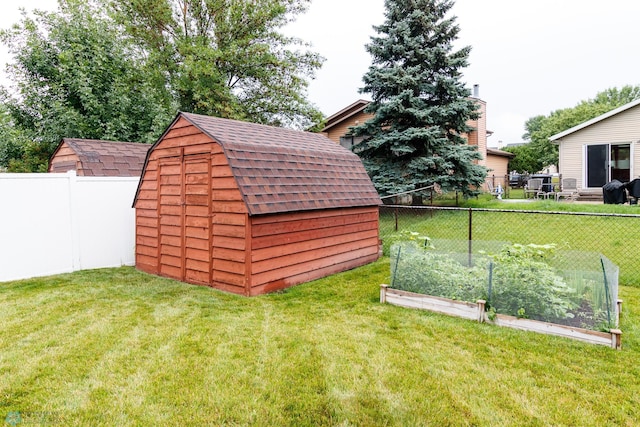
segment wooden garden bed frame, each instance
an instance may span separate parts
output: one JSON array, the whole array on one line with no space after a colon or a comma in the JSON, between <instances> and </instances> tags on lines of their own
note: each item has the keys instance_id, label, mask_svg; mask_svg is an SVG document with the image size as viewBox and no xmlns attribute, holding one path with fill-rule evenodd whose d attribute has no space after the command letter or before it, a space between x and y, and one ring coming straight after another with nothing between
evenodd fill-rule
<instances>
[{"instance_id":1,"label":"wooden garden bed frame","mask_svg":"<svg viewBox=\"0 0 640 427\"><path fill-rule=\"evenodd\" d=\"M486 301L482 300L472 303L425 295L391 288L383 283L380 290L380 302L408 308L416 308L463 318L480 322L484 322L500 326L569 338L589 343L608 346L621 351L621 338L622 332L618 329L612 329L608 332L602 332L534 320L519 318L513 316L498 314L491 321L485 311ZM622 309L622 300L617 300L616 320L618 320Z\"/></svg>"}]
</instances>

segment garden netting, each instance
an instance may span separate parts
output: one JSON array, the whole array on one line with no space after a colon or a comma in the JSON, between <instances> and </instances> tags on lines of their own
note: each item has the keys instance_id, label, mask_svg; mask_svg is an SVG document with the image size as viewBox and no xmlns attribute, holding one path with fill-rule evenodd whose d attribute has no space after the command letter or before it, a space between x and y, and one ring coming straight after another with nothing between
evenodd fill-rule
<instances>
[{"instance_id":1,"label":"garden netting","mask_svg":"<svg viewBox=\"0 0 640 427\"><path fill-rule=\"evenodd\" d=\"M414 234L410 240L396 243L391 248L391 288L474 303L480 299L487 301L486 308L493 313L502 314L594 330L606 330L617 327L618 267L602 255L594 252L558 251L554 245L526 245L487 241L433 240Z\"/></svg>"}]
</instances>

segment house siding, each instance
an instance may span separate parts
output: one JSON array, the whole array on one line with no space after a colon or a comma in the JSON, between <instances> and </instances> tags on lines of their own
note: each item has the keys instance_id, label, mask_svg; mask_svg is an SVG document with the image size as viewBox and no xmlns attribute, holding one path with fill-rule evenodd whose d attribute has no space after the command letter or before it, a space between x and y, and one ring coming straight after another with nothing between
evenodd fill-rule
<instances>
[{"instance_id":1,"label":"house siding","mask_svg":"<svg viewBox=\"0 0 640 427\"><path fill-rule=\"evenodd\" d=\"M631 180L639 176L640 152L638 145L640 138L640 106L638 106L619 113L604 120L565 136L559 140L559 171L563 178L576 178L578 188L585 188L584 175L584 146L595 144L632 144Z\"/></svg>"},{"instance_id":2,"label":"house siding","mask_svg":"<svg viewBox=\"0 0 640 427\"><path fill-rule=\"evenodd\" d=\"M349 128L365 123L368 120L374 117L373 114L367 113L360 111L352 116L339 123L334 126L329 130L324 133L328 138L337 143L340 143L340 137L344 136L350 133Z\"/></svg>"}]
</instances>

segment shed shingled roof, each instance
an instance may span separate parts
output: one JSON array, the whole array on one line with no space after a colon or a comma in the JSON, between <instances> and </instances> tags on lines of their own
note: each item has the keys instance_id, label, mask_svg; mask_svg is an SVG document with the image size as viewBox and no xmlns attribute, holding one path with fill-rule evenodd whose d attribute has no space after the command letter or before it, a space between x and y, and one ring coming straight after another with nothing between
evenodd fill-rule
<instances>
[{"instance_id":1,"label":"shed shingled roof","mask_svg":"<svg viewBox=\"0 0 640 427\"><path fill-rule=\"evenodd\" d=\"M259 215L297 211L381 205L381 201L358 156L320 134L293 130L252 123L180 112L175 121L183 117L220 145L224 152L248 209L250 215Z\"/></svg>"},{"instance_id":2,"label":"shed shingled roof","mask_svg":"<svg viewBox=\"0 0 640 427\"><path fill-rule=\"evenodd\" d=\"M148 144L88 139L68 138L64 138L56 149L52 157L52 161L59 149L65 143L76 153L82 166L83 174L87 176L141 176L142 171L147 153L152 146Z\"/></svg>"}]
</instances>

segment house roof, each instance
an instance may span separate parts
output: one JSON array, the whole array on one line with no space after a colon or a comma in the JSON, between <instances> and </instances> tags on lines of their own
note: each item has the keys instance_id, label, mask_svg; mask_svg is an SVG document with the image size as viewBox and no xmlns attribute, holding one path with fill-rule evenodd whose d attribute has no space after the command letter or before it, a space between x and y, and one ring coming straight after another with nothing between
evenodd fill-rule
<instances>
[{"instance_id":1,"label":"house roof","mask_svg":"<svg viewBox=\"0 0 640 427\"><path fill-rule=\"evenodd\" d=\"M89 176L140 176L143 168L145 157L151 145L142 143L122 142L89 139L63 138L51 157L50 162L50 169L56 155L61 148L65 144L74 151L78 158L84 175ZM53 165L54 172L57 166L65 166L65 162ZM66 169L75 169L76 165L69 165Z\"/></svg>"},{"instance_id":2,"label":"house roof","mask_svg":"<svg viewBox=\"0 0 640 427\"><path fill-rule=\"evenodd\" d=\"M296 211L380 205L381 201L370 179L357 155L319 134L188 113L179 113L174 122L183 117L220 145L228 161L250 215L269 214ZM161 142L161 137L154 147Z\"/></svg>"},{"instance_id":3,"label":"house roof","mask_svg":"<svg viewBox=\"0 0 640 427\"><path fill-rule=\"evenodd\" d=\"M330 116L325 119L325 126L322 130L322 132L326 132L328 130L332 127L350 117L364 110L370 102L365 100L360 99L339 111Z\"/></svg>"},{"instance_id":4,"label":"house roof","mask_svg":"<svg viewBox=\"0 0 640 427\"><path fill-rule=\"evenodd\" d=\"M637 99L608 112L594 118L590 120L584 122L564 131L549 137L549 141L556 141L566 136L592 125L602 121L608 118L630 109L640 104L640 99Z\"/></svg>"},{"instance_id":5,"label":"house roof","mask_svg":"<svg viewBox=\"0 0 640 427\"><path fill-rule=\"evenodd\" d=\"M505 151L497 149L491 148L487 148L487 155L491 155L505 157L511 158L515 157L515 154Z\"/></svg>"}]
</instances>

